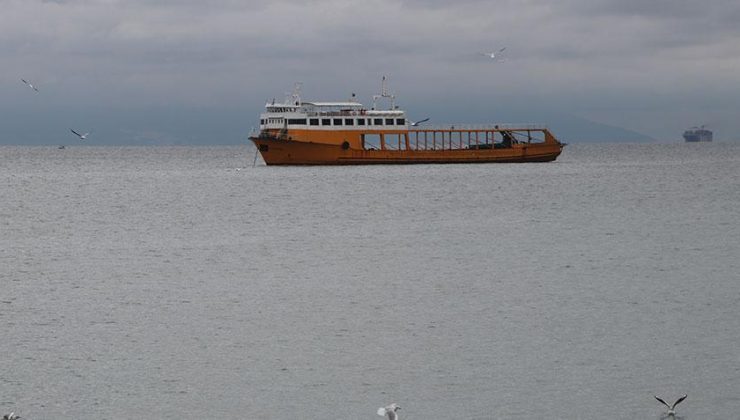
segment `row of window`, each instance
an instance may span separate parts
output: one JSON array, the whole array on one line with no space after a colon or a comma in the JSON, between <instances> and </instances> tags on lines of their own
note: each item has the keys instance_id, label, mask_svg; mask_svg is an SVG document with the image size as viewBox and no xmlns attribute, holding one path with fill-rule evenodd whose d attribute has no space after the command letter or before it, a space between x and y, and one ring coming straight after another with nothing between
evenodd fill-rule
<instances>
[{"instance_id":1,"label":"row of window","mask_svg":"<svg viewBox=\"0 0 740 420\"><path fill-rule=\"evenodd\" d=\"M287 122L290 125L307 125L307 123L312 126L352 126L356 125L361 126L368 126L373 125L377 126L388 125L406 125L406 118L321 118L304 119L288 119ZM282 118L269 118L260 120L260 125L277 123L280 124L286 121Z\"/></svg>"}]
</instances>

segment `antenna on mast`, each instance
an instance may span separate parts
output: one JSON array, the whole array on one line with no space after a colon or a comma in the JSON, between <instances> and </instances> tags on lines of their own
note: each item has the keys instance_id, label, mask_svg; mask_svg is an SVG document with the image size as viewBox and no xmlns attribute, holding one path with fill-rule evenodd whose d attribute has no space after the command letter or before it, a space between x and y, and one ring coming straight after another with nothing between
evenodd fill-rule
<instances>
[{"instance_id":1,"label":"antenna on mast","mask_svg":"<svg viewBox=\"0 0 740 420\"><path fill-rule=\"evenodd\" d=\"M289 103L292 105L300 106L302 102L300 95L302 86L302 82L295 82L293 90L291 94L286 94L286 104Z\"/></svg>"},{"instance_id":2,"label":"antenna on mast","mask_svg":"<svg viewBox=\"0 0 740 420\"><path fill-rule=\"evenodd\" d=\"M395 94L388 94L387 83L387 78L385 75L382 77L381 88L381 95L373 95L373 105L372 109L376 109L377 99L382 97L385 98L390 98L391 104L391 109L395 109Z\"/></svg>"}]
</instances>

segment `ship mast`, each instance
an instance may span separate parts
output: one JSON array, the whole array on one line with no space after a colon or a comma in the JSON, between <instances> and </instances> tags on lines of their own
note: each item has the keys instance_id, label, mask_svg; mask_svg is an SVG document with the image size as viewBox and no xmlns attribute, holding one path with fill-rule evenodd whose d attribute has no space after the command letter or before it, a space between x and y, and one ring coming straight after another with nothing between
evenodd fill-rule
<instances>
[{"instance_id":1,"label":"ship mast","mask_svg":"<svg viewBox=\"0 0 740 420\"><path fill-rule=\"evenodd\" d=\"M387 80L386 76L383 76L381 86L381 95L373 95L373 105L372 109L375 110L377 106L377 100L382 97L383 98L390 98L391 108L392 110L395 109L395 94L389 94L387 87Z\"/></svg>"},{"instance_id":2,"label":"ship mast","mask_svg":"<svg viewBox=\"0 0 740 420\"><path fill-rule=\"evenodd\" d=\"M291 94L286 94L286 98L285 103L297 106L300 106L302 103L300 94L302 86L302 82L295 82L293 90Z\"/></svg>"}]
</instances>

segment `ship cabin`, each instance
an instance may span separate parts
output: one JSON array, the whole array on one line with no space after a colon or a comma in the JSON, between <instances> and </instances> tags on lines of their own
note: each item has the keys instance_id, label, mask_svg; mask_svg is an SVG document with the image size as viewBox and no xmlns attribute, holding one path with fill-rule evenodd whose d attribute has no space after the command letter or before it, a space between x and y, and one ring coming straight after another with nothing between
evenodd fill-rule
<instances>
[{"instance_id":1,"label":"ship cabin","mask_svg":"<svg viewBox=\"0 0 740 420\"><path fill-rule=\"evenodd\" d=\"M404 111L397 108L388 110L368 109L361 103L351 101L345 102L304 102L298 100L284 103L267 103L265 112L260 117L260 138L340 145L344 148L371 150L386 149L386 140L397 144L407 136L410 124Z\"/></svg>"},{"instance_id":2,"label":"ship cabin","mask_svg":"<svg viewBox=\"0 0 740 420\"><path fill-rule=\"evenodd\" d=\"M368 110L361 103L353 102L296 102L292 104L267 104L265 113L260 115L260 130L347 130L351 131L408 129L408 122L403 110Z\"/></svg>"}]
</instances>

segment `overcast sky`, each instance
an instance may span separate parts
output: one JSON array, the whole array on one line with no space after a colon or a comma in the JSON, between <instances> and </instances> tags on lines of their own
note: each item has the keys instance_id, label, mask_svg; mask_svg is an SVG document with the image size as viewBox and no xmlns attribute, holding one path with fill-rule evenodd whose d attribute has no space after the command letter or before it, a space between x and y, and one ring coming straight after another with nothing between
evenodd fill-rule
<instances>
[{"instance_id":1,"label":"overcast sky","mask_svg":"<svg viewBox=\"0 0 740 420\"><path fill-rule=\"evenodd\" d=\"M387 74L400 105L414 118L430 117L439 122L498 122L504 106L513 110L537 109L532 115L566 114L633 130L662 141L680 141L682 131L692 125L709 124L718 140L740 140L740 3L736 0L404 0L269 0L0 0L0 105L1 142L57 143L47 139L50 131L68 127L152 142L176 142L186 131L206 142L235 143L245 137L268 98L282 98L295 82L302 81L304 100L345 100L354 91L366 105L379 89L381 75ZM506 47L506 62L497 63L477 53ZM38 94L23 86L20 77L31 81L41 89ZM525 112L516 122L526 122Z\"/></svg>"}]
</instances>

